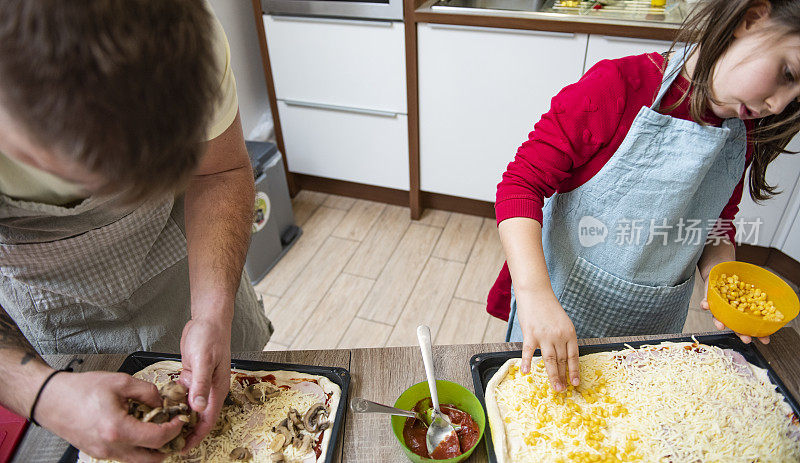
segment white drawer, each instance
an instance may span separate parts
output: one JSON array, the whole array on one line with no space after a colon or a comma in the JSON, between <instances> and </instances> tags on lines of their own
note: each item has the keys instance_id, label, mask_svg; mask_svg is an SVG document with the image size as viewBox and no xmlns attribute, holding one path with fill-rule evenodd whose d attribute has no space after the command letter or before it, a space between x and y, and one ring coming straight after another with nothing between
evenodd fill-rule
<instances>
[{"instance_id":1,"label":"white drawer","mask_svg":"<svg viewBox=\"0 0 800 463\"><path fill-rule=\"evenodd\" d=\"M277 98L291 100L406 113L406 95L404 29L403 22L309 18L264 15L264 22L271 65Z\"/></svg>"},{"instance_id":2,"label":"white drawer","mask_svg":"<svg viewBox=\"0 0 800 463\"><path fill-rule=\"evenodd\" d=\"M278 99L278 109L281 122L287 159L290 171L305 174L404 190L409 190L407 116L399 113L389 113L381 114L345 108L335 109L312 107Z\"/></svg>"},{"instance_id":3,"label":"white drawer","mask_svg":"<svg viewBox=\"0 0 800 463\"><path fill-rule=\"evenodd\" d=\"M633 55L655 52L666 52L670 47L672 42L668 41L623 37L595 35L589 35L584 68L584 72L588 70L600 61L606 59L615 59ZM682 48L684 44L677 44L676 49Z\"/></svg>"}]
</instances>

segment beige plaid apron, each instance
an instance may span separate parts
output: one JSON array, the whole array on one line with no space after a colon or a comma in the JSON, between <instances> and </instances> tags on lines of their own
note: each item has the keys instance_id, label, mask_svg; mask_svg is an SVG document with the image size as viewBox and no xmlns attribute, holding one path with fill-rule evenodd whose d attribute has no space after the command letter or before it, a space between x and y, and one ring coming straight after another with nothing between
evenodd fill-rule
<instances>
[{"instance_id":1,"label":"beige plaid apron","mask_svg":"<svg viewBox=\"0 0 800 463\"><path fill-rule=\"evenodd\" d=\"M166 197L128 208L116 207L115 197L92 197L71 208L17 200L0 195L0 304L15 321L32 345L41 354L70 353L127 353L138 350L178 352L183 327L190 317L188 265L183 212L183 198ZM232 351L261 350L272 334L272 327L244 272L236 296L232 333Z\"/></svg>"}]
</instances>

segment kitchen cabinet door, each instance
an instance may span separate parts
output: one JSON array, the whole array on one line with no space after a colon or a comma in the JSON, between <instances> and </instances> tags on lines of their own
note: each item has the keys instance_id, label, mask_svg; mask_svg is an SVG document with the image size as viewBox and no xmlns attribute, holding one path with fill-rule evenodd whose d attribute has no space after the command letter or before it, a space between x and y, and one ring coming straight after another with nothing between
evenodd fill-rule
<instances>
[{"instance_id":1,"label":"kitchen cabinet door","mask_svg":"<svg viewBox=\"0 0 800 463\"><path fill-rule=\"evenodd\" d=\"M671 42L667 41L622 37L597 35L589 35L585 63L583 70L584 72L588 70L598 62L605 59L615 59L628 56L654 52L663 52L668 50L671 46Z\"/></svg>"},{"instance_id":2,"label":"kitchen cabinet door","mask_svg":"<svg viewBox=\"0 0 800 463\"><path fill-rule=\"evenodd\" d=\"M402 22L395 22L371 20L354 20L263 15L264 24L277 99L307 103L317 103L347 107L407 113L404 27Z\"/></svg>"},{"instance_id":3,"label":"kitchen cabinet door","mask_svg":"<svg viewBox=\"0 0 800 463\"><path fill-rule=\"evenodd\" d=\"M278 100L278 109L283 131L289 168L292 172L404 190L409 190L407 116L403 114L381 113L373 111L337 109Z\"/></svg>"},{"instance_id":4,"label":"kitchen cabinet door","mask_svg":"<svg viewBox=\"0 0 800 463\"><path fill-rule=\"evenodd\" d=\"M755 203L750 197L749 183L746 176L743 197L740 203L740 210L737 216L737 220L740 224L737 233L737 240L744 243L766 247L774 247L780 250L786 241L800 241L800 234L792 238L787 235L787 230L792 226L800 201L800 156L785 154L778 157L767 169L767 182L771 185L776 185L782 193L759 204ZM793 151L800 150L800 136L796 136L789 144L787 148Z\"/></svg>"},{"instance_id":5,"label":"kitchen cabinet door","mask_svg":"<svg viewBox=\"0 0 800 463\"><path fill-rule=\"evenodd\" d=\"M422 190L456 196L494 202L496 188L507 165L542 114L549 110L550 100L561 88L578 80L581 75L587 35L430 24L418 24L418 52L420 139L420 181Z\"/></svg>"}]
</instances>

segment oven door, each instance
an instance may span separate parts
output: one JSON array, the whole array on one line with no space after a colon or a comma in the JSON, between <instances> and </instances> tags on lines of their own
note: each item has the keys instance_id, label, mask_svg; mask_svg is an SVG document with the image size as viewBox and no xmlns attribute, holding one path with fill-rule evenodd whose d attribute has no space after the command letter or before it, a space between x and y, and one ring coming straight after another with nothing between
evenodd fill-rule
<instances>
[{"instance_id":1,"label":"oven door","mask_svg":"<svg viewBox=\"0 0 800 463\"><path fill-rule=\"evenodd\" d=\"M403 5L402 0L364 0L360 1L346 0L261 0L262 10L267 14L279 14L347 18L362 18L403 21Z\"/></svg>"}]
</instances>

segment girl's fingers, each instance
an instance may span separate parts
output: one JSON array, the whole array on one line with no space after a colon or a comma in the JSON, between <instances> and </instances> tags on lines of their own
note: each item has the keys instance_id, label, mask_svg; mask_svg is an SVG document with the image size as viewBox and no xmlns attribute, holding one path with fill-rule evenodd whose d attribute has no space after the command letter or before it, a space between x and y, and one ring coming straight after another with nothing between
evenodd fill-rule
<instances>
[{"instance_id":1,"label":"girl's fingers","mask_svg":"<svg viewBox=\"0 0 800 463\"><path fill-rule=\"evenodd\" d=\"M567 351L566 344L560 343L556 345L556 349L558 372L558 380L562 385L566 385L567 377Z\"/></svg>"},{"instance_id":2,"label":"girl's fingers","mask_svg":"<svg viewBox=\"0 0 800 463\"><path fill-rule=\"evenodd\" d=\"M703 299L700 303L700 305L701 309L706 310L710 310L707 299Z\"/></svg>"},{"instance_id":3,"label":"girl's fingers","mask_svg":"<svg viewBox=\"0 0 800 463\"><path fill-rule=\"evenodd\" d=\"M552 344L545 344L540 346L543 360L545 365L545 369L547 373L552 386L556 392L560 392L564 388L559 377L558 360L555 348Z\"/></svg>"},{"instance_id":4,"label":"girl's fingers","mask_svg":"<svg viewBox=\"0 0 800 463\"><path fill-rule=\"evenodd\" d=\"M521 373L526 374L530 373L532 358L537 346L535 341L530 341L530 336L524 339L522 351L522 355L520 369Z\"/></svg>"},{"instance_id":5,"label":"girl's fingers","mask_svg":"<svg viewBox=\"0 0 800 463\"><path fill-rule=\"evenodd\" d=\"M714 317L713 321L715 325L718 330L722 330L726 329L726 328L723 323L718 320L715 318Z\"/></svg>"},{"instance_id":6,"label":"girl's fingers","mask_svg":"<svg viewBox=\"0 0 800 463\"><path fill-rule=\"evenodd\" d=\"M760 337L758 338L761 343L764 344L768 344L770 340L769 336L765 336L767 337Z\"/></svg>"},{"instance_id":7,"label":"girl's fingers","mask_svg":"<svg viewBox=\"0 0 800 463\"><path fill-rule=\"evenodd\" d=\"M567 341L567 362L569 374L569 379L572 385L578 387L580 380L580 371L577 342L573 340Z\"/></svg>"},{"instance_id":8,"label":"girl's fingers","mask_svg":"<svg viewBox=\"0 0 800 463\"><path fill-rule=\"evenodd\" d=\"M747 335L742 335L737 333L738 337L739 336L743 343L747 344L751 342L752 341L752 337Z\"/></svg>"}]
</instances>

